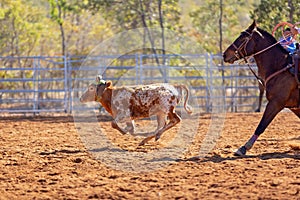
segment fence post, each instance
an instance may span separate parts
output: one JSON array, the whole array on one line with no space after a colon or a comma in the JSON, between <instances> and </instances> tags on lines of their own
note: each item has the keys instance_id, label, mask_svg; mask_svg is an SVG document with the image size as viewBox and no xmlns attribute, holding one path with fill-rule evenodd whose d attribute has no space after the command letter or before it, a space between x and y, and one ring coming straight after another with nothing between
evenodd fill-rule
<instances>
[{"instance_id":1,"label":"fence post","mask_svg":"<svg viewBox=\"0 0 300 200\"><path fill-rule=\"evenodd\" d=\"M238 71L236 70L239 70L235 67L234 82L235 83L234 87L235 87L233 92L232 93L233 102L234 108L233 112L237 112L238 108L238 106L237 108L238 104L237 101L235 97L236 95L236 91L238 91L238 79L237 74L238 76Z\"/></svg>"},{"instance_id":2,"label":"fence post","mask_svg":"<svg viewBox=\"0 0 300 200\"><path fill-rule=\"evenodd\" d=\"M33 78L32 76L33 80L33 91L34 89L33 98L33 112L36 108L36 104L37 100L36 95L37 90L36 87L36 72L37 74L36 67L36 63L34 62L36 62L34 59L33 64Z\"/></svg>"},{"instance_id":3,"label":"fence post","mask_svg":"<svg viewBox=\"0 0 300 200\"><path fill-rule=\"evenodd\" d=\"M163 60L162 64L164 71L163 69L164 73L164 80L167 84L169 81L169 67L166 62L167 59L166 58L167 55L166 54L162 54L163 59L161 60Z\"/></svg>"},{"instance_id":4,"label":"fence post","mask_svg":"<svg viewBox=\"0 0 300 200\"><path fill-rule=\"evenodd\" d=\"M64 64L64 110L66 114L68 111L69 99L71 99L67 97L69 97L68 92L69 92L68 85L68 72L67 68L68 70L67 63L67 56L65 55L63 56Z\"/></svg>"},{"instance_id":5,"label":"fence post","mask_svg":"<svg viewBox=\"0 0 300 200\"><path fill-rule=\"evenodd\" d=\"M137 86L139 82L138 78L139 80L140 77L139 62L139 56L137 52L135 55L135 68L136 72L135 83Z\"/></svg>"},{"instance_id":6,"label":"fence post","mask_svg":"<svg viewBox=\"0 0 300 200\"><path fill-rule=\"evenodd\" d=\"M139 82L136 84L142 84L143 82L143 67L142 69L143 63L143 55L141 54L137 55L139 56L139 62L137 66L139 69Z\"/></svg>"},{"instance_id":7,"label":"fence post","mask_svg":"<svg viewBox=\"0 0 300 200\"><path fill-rule=\"evenodd\" d=\"M73 96L72 92L73 82L72 72L73 68L72 65L72 61L71 63L69 59L67 63L68 73L68 87L69 103L69 113L72 113L73 109Z\"/></svg>"},{"instance_id":8,"label":"fence post","mask_svg":"<svg viewBox=\"0 0 300 200\"><path fill-rule=\"evenodd\" d=\"M210 81L209 83L210 79L209 66L210 61L208 60L209 58L209 54L205 54L204 57L205 55L205 63L206 79L206 88L205 86L206 90L205 88L206 92L206 102L205 104L207 114L209 112L210 104L210 90L208 89L210 86Z\"/></svg>"},{"instance_id":9,"label":"fence post","mask_svg":"<svg viewBox=\"0 0 300 200\"><path fill-rule=\"evenodd\" d=\"M39 82L38 78L39 76L39 72L38 67L39 69L40 61L38 57L37 60L33 58L33 87L34 91L33 98L34 102L33 103L33 113L35 114L37 109L38 111L39 109L39 105L38 107L39 101Z\"/></svg>"}]
</instances>

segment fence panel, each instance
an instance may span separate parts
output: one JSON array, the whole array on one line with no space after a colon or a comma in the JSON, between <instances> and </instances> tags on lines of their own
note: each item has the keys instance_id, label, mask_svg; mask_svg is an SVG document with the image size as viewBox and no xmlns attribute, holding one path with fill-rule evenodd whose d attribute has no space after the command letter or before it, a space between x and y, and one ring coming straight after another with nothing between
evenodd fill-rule
<instances>
[{"instance_id":1,"label":"fence panel","mask_svg":"<svg viewBox=\"0 0 300 200\"><path fill-rule=\"evenodd\" d=\"M183 83L189 86L191 93L191 101L196 101L200 112L210 112L212 104L213 98L225 99L227 107L227 111L234 112L252 112L257 108L259 91L257 81L246 65L230 65L222 66L222 56L208 54L188 55L150 55L134 54L136 55L85 57L69 57L65 59L64 57L0 57L0 101L0 112L4 113L27 112L37 113L42 112L71 112L75 109L72 104L86 88L88 84L95 80L95 74L102 74L105 79L110 80L117 86L124 85L147 84L160 82L177 83ZM224 92L216 95L211 95L216 90ZM256 65L251 66L256 70Z\"/></svg>"},{"instance_id":2,"label":"fence panel","mask_svg":"<svg viewBox=\"0 0 300 200\"><path fill-rule=\"evenodd\" d=\"M1 112L17 113L30 112L36 113L43 112L66 112L68 109L68 97L66 92L68 88L67 85L67 70L64 59L60 57L2 57L0 60L0 75L5 78L0 79L0 94Z\"/></svg>"}]
</instances>

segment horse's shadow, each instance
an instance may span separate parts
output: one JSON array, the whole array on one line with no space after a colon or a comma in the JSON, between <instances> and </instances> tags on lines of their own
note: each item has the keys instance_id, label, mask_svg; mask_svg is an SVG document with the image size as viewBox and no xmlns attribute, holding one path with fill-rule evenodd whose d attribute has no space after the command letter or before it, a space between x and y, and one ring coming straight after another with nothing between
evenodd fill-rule
<instances>
[{"instance_id":1,"label":"horse's shadow","mask_svg":"<svg viewBox=\"0 0 300 200\"><path fill-rule=\"evenodd\" d=\"M300 160L300 153L298 152L299 153L289 151L285 151L283 152L266 153L255 155L236 156L224 157L223 157L219 155L208 156L202 157L197 156L185 159L178 159L177 162L188 162L186 161L198 162L202 163L209 162L220 163L226 161L230 161L241 160L249 158L257 158L261 160L280 159L288 158L298 160Z\"/></svg>"}]
</instances>

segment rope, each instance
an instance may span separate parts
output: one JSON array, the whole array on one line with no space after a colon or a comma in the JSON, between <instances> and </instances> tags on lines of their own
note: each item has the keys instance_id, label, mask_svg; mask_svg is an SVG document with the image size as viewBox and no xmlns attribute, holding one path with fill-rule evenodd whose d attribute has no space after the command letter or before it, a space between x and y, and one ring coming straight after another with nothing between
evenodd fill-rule
<instances>
[{"instance_id":1,"label":"rope","mask_svg":"<svg viewBox=\"0 0 300 200\"><path fill-rule=\"evenodd\" d=\"M259 83L264 86L264 82L255 72L251 67L249 64L249 63L246 59L245 57L244 60L246 63L248 67L252 73L256 78Z\"/></svg>"},{"instance_id":2,"label":"rope","mask_svg":"<svg viewBox=\"0 0 300 200\"><path fill-rule=\"evenodd\" d=\"M263 88L266 88L267 82L274 77L290 68L291 67L293 66L289 65L288 65L284 68L272 74L268 77L267 77L265 81L259 77L251 67L248 62L247 59L248 58L253 57L266 51L280 43L280 41L277 41L277 42L269 46L262 50L248 56L243 57L243 58L247 64L248 67L253 74L256 78L259 83L265 87Z\"/></svg>"},{"instance_id":3,"label":"rope","mask_svg":"<svg viewBox=\"0 0 300 200\"><path fill-rule=\"evenodd\" d=\"M253 57L266 51L280 43L280 41L277 42L269 46L262 50L248 56L244 57L245 58Z\"/></svg>"},{"instance_id":4,"label":"rope","mask_svg":"<svg viewBox=\"0 0 300 200\"><path fill-rule=\"evenodd\" d=\"M272 74L268 77L267 78L265 81L265 87L267 84L267 82L279 74L287 70L293 66L291 65L287 65L286 67Z\"/></svg>"}]
</instances>

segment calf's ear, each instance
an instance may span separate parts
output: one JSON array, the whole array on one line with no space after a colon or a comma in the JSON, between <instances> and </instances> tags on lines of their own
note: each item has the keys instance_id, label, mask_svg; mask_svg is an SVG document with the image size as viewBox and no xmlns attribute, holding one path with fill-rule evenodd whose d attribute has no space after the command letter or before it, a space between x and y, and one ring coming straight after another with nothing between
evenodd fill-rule
<instances>
[{"instance_id":1,"label":"calf's ear","mask_svg":"<svg viewBox=\"0 0 300 200\"><path fill-rule=\"evenodd\" d=\"M107 81L106 83L106 87L108 87L112 86L112 82L111 81Z\"/></svg>"}]
</instances>

